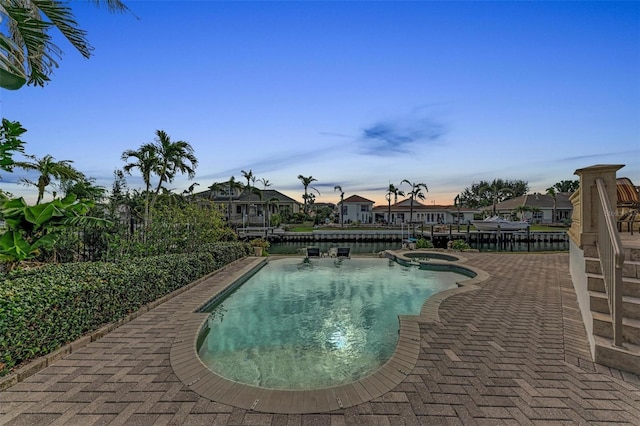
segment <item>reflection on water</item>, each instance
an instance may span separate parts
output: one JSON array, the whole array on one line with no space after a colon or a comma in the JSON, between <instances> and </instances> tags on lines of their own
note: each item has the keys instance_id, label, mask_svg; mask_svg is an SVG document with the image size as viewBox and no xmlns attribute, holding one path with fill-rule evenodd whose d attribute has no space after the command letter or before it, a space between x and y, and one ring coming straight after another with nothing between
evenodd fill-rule
<instances>
[{"instance_id":1,"label":"reflection on water","mask_svg":"<svg viewBox=\"0 0 640 426\"><path fill-rule=\"evenodd\" d=\"M330 248L345 247L351 247L350 254L363 254L378 253L385 250L398 250L402 248L401 242L333 242L324 241L320 242L272 242L269 251L270 254L305 254L306 248L311 246L315 247L319 247L322 253L328 253Z\"/></svg>"},{"instance_id":2,"label":"reflection on water","mask_svg":"<svg viewBox=\"0 0 640 426\"><path fill-rule=\"evenodd\" d=\"M210 329L199 350L200 357L209 368L228 379L256 386L281 389L313 389L351 382L371 373L389 359L398 343L398 314L419 314L422 304L432 294L455 286L461 275L451 272L438 272L422 270L416 267L404 267L388 259L366 258L339 260L329 258L313 259L303 267L301 258L285 258L271 261L226 299L212 309L208 324Z\"/></svg>"}]
</instances>

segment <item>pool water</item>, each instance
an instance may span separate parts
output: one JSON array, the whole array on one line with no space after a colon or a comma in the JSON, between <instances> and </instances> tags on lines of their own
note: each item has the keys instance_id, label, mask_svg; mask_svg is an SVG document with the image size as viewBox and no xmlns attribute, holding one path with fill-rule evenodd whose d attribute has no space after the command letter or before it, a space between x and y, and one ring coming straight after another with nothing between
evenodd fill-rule
<instances>
[{"instance_id":1,"label":"pool water","mask_svg":"<svg viewBox=\"0 0 640 426\"><path fill-rule=\"evenodd\" d=\"M271 261L223 300L209 308L208 330L199 347L199 356L211 370L228 379L255 386L276 389L315 389L339 385L357 380L375 371L391 357L397 344L400 314L418 315L423 304L430 295L456 286L462 275L452 272L423 270L413 266L403 266L387 259L371 258L334 259L323 258L304 261L299 258L286 258Z\"/></svg>"}]
</instances>

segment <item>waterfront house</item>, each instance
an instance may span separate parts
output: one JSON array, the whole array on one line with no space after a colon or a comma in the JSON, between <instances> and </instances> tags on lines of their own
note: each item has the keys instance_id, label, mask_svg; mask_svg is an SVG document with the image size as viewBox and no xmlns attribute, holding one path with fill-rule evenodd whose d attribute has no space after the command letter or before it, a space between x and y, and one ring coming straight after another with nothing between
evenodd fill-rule
<instances>
[{"instance_id":1,"label":"waterfront house","mask_svg":"<svg viewBox=\"0 0 640 426\"><path fill-rule=\"evenodd\" d=\"M340 205L343 223L364 223L366 224L373 223L373 209L374 201L365 198L357 195L353 195L341 201Z\"/></svg>"},{"instance_id":2,"label":"waterfront house","mask_svg":"<svg viewBox=\"0 0 640 426\"><path fill-rule=\"evenodd\" d=\"M413 214L411 218L411 199L406 199L391 206L390 213L388 205L374 207L375 222L390 223L394 225L408 224L411 223L425 225L450 224L465 224L473 219L474 214L480 211L476 209L462 208L458 209L456 206L448 205L423 204L416 200L413 201Z\"/></svg>"},{"instance_id":3,"label":"waterfront house","mask_svg":"<svg viewBox=\"0 0 640 426\"><path fill-rule=\"evenodd\" d=\"M301 211L300 203L286 195L276 190L260 190L254 187L252 191L248 191L245 187L235 187L230 189L228 183L221 183L217 189L205 191L195 194L196 197L207 199L217 204L227 217L229 216L228 208L231 207L230 222L235 225L250 226L270 226L268 222L271 215L278 213L283 215L290 214L296 214Z\"/></svg>"},{"instance_id":4,"label":"waterfront house","mask_svg":"<svg viewBox=\"0 0 640 426\"><path fill-rule=\"evenodd\" d=\"M573 207L569 199L572 193L557 193L555 199L555 218L554 215L554 198L548 194L534 193L524 195L496 204L496 210L499 215L509 217L516 212L517 218L525 217L531 223L563 223L569 221L572 215ZM485 207L485 212L491 213L493 206ZM524 207L525 211L519 212L520 207Z\"/></svg>"}]
</instances>

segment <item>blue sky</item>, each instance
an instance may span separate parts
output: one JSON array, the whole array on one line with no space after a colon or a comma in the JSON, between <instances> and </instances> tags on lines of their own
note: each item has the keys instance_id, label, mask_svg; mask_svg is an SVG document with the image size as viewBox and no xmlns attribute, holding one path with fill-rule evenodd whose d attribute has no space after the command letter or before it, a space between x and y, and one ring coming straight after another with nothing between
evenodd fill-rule
<instances>
[{"instance_id":1,"label":"blue sky","mask_svg":"<svg viewBox=\"0 0 640 426\"><path fill-rule=\"evenodd\" d=\"M184 175L167 186L180 192L196 181L200 189L233 176L242 181L241 170L252 170L257 177L270 180L272 187L302 201L303 189L297 175L312 176L321 195L316 201L339 201L333 186L340 185L347 196L357 194L383 204L386 187L406 180L428 184L427 203L450 204L456 195L479 180L516 179L528 181L531 192L542 191L560 180L575 179L574 170L594 164L626 164L619 173L640 183L640 2L279 2L127 1L133 14L112 14L87 2L72 2L74 13L95 49L93 58L85 59L56 33L54 37L65 53L48 86L0 92L2 116L24 124L27 153L41 157L49 153L59 160L74 160L74 166L110 190L115 168L123 168L122 152L152 141L157 129L165 130L173 139L190 142L199 160L196 178L190 182ZM35 189L15 184L21 173L2 173L1 188L35 201ZM135 170L128 180L130 188L143 187Z\"/></svg>"}]
</instances>

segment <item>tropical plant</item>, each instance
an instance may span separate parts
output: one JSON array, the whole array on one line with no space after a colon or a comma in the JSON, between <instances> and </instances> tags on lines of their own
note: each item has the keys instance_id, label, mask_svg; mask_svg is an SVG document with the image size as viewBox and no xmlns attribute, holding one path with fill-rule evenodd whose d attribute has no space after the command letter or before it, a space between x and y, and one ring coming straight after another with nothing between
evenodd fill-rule
<instances>
[{"instance_id":1,"label":"tropical plant","mask_svg":"<svg viewBox=\"0 0 640 426\"><path fill-rule=\"evenodd\" d=\"M530 210L532 214L532 223L534 218L538 215L537 214L542 212L542 210L540 208L536 207L531 207ZM534 221L537 223L539 223L539 220Z\"/></svg>"},{"instance_id":2,"label":"tropical plant","mask_svg":"<svg viewBox=\"0 0 640 426\"><path fill-rule=\"evenodd\" d=\"M308 204L309 198L308 189L310 188L314 190L320 195L320 192L315 188L310 186L312 182L317 181L317 179L316 179L311 176L306 177L302 175L298 175L298 179L302 182L304 189L303 202L304 200L304 213L308 215Z\"/></svg>"},{"instance_id":3,"label":"tropical plant","mask_svg":"<svg viewBox=\"0 0 640 426\"><path fill-rule=\"evenodd\" d=\"M422 191L428 192L427 184L423 183L411 182L405 179L400 183L407 183L412 189L407 193L410 197L410 210L409 221L411 226L413 236L415 232L413 225L413 211L414 199L417 198L423 201L426 197Z\"/></svg>"},{"instance_id":4,"label":"tropical plant","mask_svg":"<svg viewBox=\"0 0 640 426\"><path fill-rule=\"evenodd\" d=\"M453 240L451 245L451 249L458 251L463 251L468 250L471 248L470 246L465 240L461 239L455 239L457 240Z\"/></svg>"},{"instance_id":5,"label":"tropical plant","mask_svg":"<svg viewBox=\"0 0 640 426\"><path fill-rule=\"evenodd\" d=\"M278 222L274 225L273 220L273 216L271 210L271 206L273 203L277 207L279 203L279 199L276 197L272 197L267 200L266 201L265 205L266 215L266 222L269 226L276 226L280 224L280 217L278 214Z\"/></svg>"},{"instance_id":6,"label":"tropical plant","mask_svg":"<svg viewBox=\"0 0 640 426\"><path fill-rule=\"evenodd\" d=\"M156 140L152 145L155 152L156 163L153 171L159 178L150 206L153 207L164 183L172 183L177 173L183 174L186 173L189 179L195 178L195 169L198 165L198 161L194 153L192 146L187 142L181 140L173 142L165 131L161 130L156 130Z\"/></svg>"},{"instance_id":7,"label":"tropical plant","mask_svg":"<svg viewBox=\"0 0 640 426\"><path fill-rule=\"evenodd\" d=\"M138 169L142 176L145 185L144 196L144 220L147 221L149 217L150 196L151 182L151 177L158 163L156 152L152 144L147 143L142 145L138 150L126 150L121 155L121 159L126 162L133 158L133 161L128 163L123 167L123 171L130 175L132 169Z\"/></svg>"},{"instance_id":8,"label":"tropical plant","mask_svg":"<svg viewBox=\"0 0 640 426\"><path fill-rule=\"evenodd\" d=\"M460 201L462 205L471 208L480 208L495 205L500 202L513 197L517 197L526 194L528 190L528 186L527 182L520 180L511 180L495 179L491 182L481 181L477 183L473 183L471 187L467 187L460 195ZM500 189L506 189L503 191Z\"/></svg>"},{"instance_id":9,"label":"tropical plant","mask_svg":"<svg viewBox=\"0 0 640 426\"><path fill-rule=\"evenodd\" d=\"M255 177L251 169L248 172L244 170L240 170L242 175L247 181L246 187L247 189L251 187L251 182L254 181L255 181Z\"/></svg>"},{"instance_id":10,"label":"tropical plant","mask_svg":"<svg viewBox=\"0 0 640 426\"><path fill-rule=\"evenodd\" d=\"M193 198L193 194L196 186L199 186L199 183L195 182L191 184L187 189L183 190L182 194L183 196L188 195L189 197L189 202L191 202Z\"/></svg>"},{"instance_id":11,"label":"tropical plant","mask_svg":"<svg viewBox=\"0 0 640 426\"><path fill-rule=\"evenodd\" d=\"M93 49L86 38L86 31L80 29L67 3L59 0L1 0L0 5L0 22L2 22L2 31L0 35L0 87L12 90L20 89L27 81L29 85L44 86L50 79L53 69L58 67L57 59L62 58L63 50L53 43L53 39L49 33L55 27L83 57L89 58ZM110 11L127 11L127 7L119 0L93 1L97 3L105 3Z\"/></svg>"},{"instance_id":12,"label":"tropical plant","mask_svg":"<svg viewBox=\"0 0 640 426\"><path fill-rule=\"evenodd\" d=\"M424 238L419 238L416 242L416 248L419 249L427 249L434 248L434 246L431 240Z\"/></svg>"},{"instance_id":13,"label":"tropical plant","mask_svg":"<svg viewBox=\"0 0 640 426\"><path fill-rule=\"evenodd\" d=\"M193 149L189 143L184 141L178 141L172 142L168 134L162 130L156 130L156 140L152 143L143 144L138 150L127 150L122 153L121 158L125 162L133 157L134 161L125 165L123 170L129 173L132 169L137 168L142 175L145 186L145 222L149 222L151 209L156 202L165 183L172 183L177 173L187 173L190 180L194 177L198 161L194 154ZM150 192L152 175L158 176L158 182L152 194Z\"/></svg>"},{"instance_id":14,"label":"tropical plant","mask_svg":"<svg viewBox=\"0 0 640 426\"><path fill-rule=\"evenodd\" d=\"M404 192L394 185L395 184L390 183L385 196L388 202L388 217L387 215L388 222L390 227L391 225L391 197L393 194L394 198L394 204L397 204L397 200L398 196L405 196Z\"/></svg>"},{"instance_id":15,"label":"tropical plant","mask_svg":"<svg viewBox=\"0 0 640 426\"><path fill-rule=\"evenodd\" d=\"M29 206L23 198L8 200L0 207L0 214L6 222L7 230L0 237L0 259L11 262L18 262L36 257L44 250L52 249L62 231L69 226L87 225L94 226L108 226L110 222L103 219L85 216L94 203L78 200L75 194L71 194L62 199L55 199L50 202Z\"/></svg>"},{"instance_id":16,"label":"tropical plant","mask_svg":"<svg viewBox=\"0 0 640 426\"><path fill-rule=\"evenodd\" d=\"M25 161L15 162L13 166L27 170L31 170L37 172L39 176L36 182L26 178L22 178L21 182L28 185L32 185L37 187L38 193L36 204L39 204L42 200L47 186L55 185L54 180L64 180L73 181L83 179L85 176L70 165L74 162L69 160L56 161L51 155L46 155L42 158L38 158L32 155L25 156L33 161Z\"/></svg>"},{"instance_id":17,"label":"tropical plant","mask_svg":"<svg viewBox=\"0 0 640 426\"><path fill-rule=\"evenodd\" d=\"M334 191L339 191L340 193L340 201L339 205L340 221L341 227L343 227L343 222L344 224L343 217L343 207L344 197L344 193L341 186L337 184L334 188Z\"/></svg>"},{"instance_id":18,"label":"tropical plant","mask_svg":"<svg viewBox=\"0 0 640 426\"><path fill-rule=\"evenodd\" d=\"M0 128L0 170L8 171L12 171L14 165L13 154L18 152L20 153L24 153L24 143L20 138L27 130L23 128L19 121L12 122L5 118L3 118Z\"/></svg>"},{"instance_id":19,"label":"tropical plant","mask_svg":"<svg viewBox=\"0 0 640 426\"><path fill-rule=\"evenodd\" d=\"M578 190L580 182L579 180L562 180L562 181L555 183L553 187L558 191L556 192L561 192L572 193Z\"/></svg>"},{"instance_id":20,"label":"tropical plant","mask_svg":"<svg viewBox=\"0 0 640 426\"><path fill-rule=\"evenodd\" d=\"M518 213L520 216L520 220L525 220L526 218L525 213L532 210L531 209L530 207L525 205L517 205L513 210L513 215L517 217Z\"/></svg>"},{"instance_id":21,"label":"tropical plant","mask_svg":"<svg viewBox=\"0 0 640 426\"><path fill-rule=\"evenodd\" d=\"M125 177L124 171L119 169L114 169L114 180L111 191L108 197L108 203L107 207L108 217L112 219L120 219L121 214L124 214L127 220L131 219L134 208L132 201L132 197L129 191Z\"/></svg>"},{"instance_id":22,"label":"tropical plant","mask_svg":"<svg viewBox=\"0 0 640 426\"><path fill-rule=\"evenodd\" d=\"M552 223L556 223L557 205L557 193L555 187L550 187L546 189L546 194L552 197L553 201L552 218Z\"/></svg>"},{"instance_id":23,"label":"tropical plant","mask_svg":"<svg viewBox=\"0 0 640 426\"><path fill-rule=\"evenodd\" d=\"M454 198L454 205L457 209L456 220L458 228L459 231L461 219L461 215L460 211L461 207L461 198L459 194Z\"/></svg>"},{"instance_id":24,"label":"tropical plant","mask_svg":"<svg viewBox=\"0 0 640 426\"><path fill-rule=\"evenodd\" d=\"M272 184L268 179L262 178L257 180L261 183L262 183L263 187L263 190L266 190L268 186L269 187L273 185Z\"/></svg>"},{"instance_id":25,"label":"tropical plant","mask_svg":"<svg viewBox=\"0 0 640 426\"><path fill-rule=\"evenodd\" d=\"M270 246L270 242L263 238L256 238L249 241L250 245L254 247L260 247L264 249L269 248Z\"/></svg>"},{"instance_id":26,"label":"tropical plant","mask_svg":"<svg viewBox=\"0 0 640 426\"><path fill-rule=\"evenodd\" d=\"M201 205L197 203L187 204L182 204L158 202L154 207L152 213L154 220L143 227L135 227L131 230L123 227L116 228L109 236L109 247L106 260L113 261L133 257L142 257L167 253L183 253L198 250L202 245L215 241L230 241L236 239L236 234L225 223L223 214L215 207L207 203Z\"/></svg>"},{"instance_id":27,"label":"tropical plant","mask_svg":"<svg viewBox=\"0 0 640 426\"><path fill-rule=\"evenodd\" d=\"M228 189L229 187L228 196L228 207L227 211L228 215L228 223L232 222L231 221L232 207L233 192L234 194L235 189L239 189L243 188L241 183L236 181L234 177L235 176L231 176L228 182Z\"/></svg>"},{"instance_id":28,"label":"tropical plant","mask_svg":"<svg viewBox=\"0 0 640 426\"><path fill-rule=\"evenodd\" d=\"M491 199L492 203L492 214L495 216L497 213L496 207L499 201L500 202L514 197L514 191L510 188L501 184L498 180L494 180L491 184L485 185L479 189L479 193L485 193Z\"/></svg>"},{"instance_id":29,"label":"tropical plant","mask_svg":"<svg viewBox=\"0 0 640 426\"><path fill-rule=\"evenodd\" d=\"M103 201L106 195L106 189L103 187L95 184L95 178L88 178L83 175L76 179L62 179L60 185L63 197L65 197L70 194L75 194L80 199L90 200L95 202L99 202Z\"/></svg>"}]
</instances>

